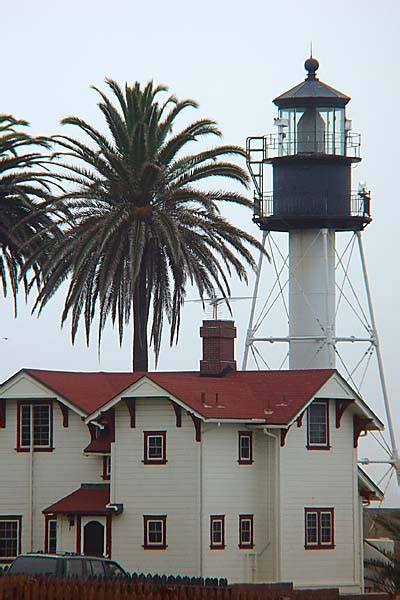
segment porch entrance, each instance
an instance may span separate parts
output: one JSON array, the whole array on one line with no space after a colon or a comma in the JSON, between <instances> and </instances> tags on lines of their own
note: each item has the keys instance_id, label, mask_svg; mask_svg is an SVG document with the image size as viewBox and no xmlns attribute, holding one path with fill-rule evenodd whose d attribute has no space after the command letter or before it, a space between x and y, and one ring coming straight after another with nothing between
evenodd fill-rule
<instances>
[{"instance_id":1,"label":"porch entrance","mask_svg":"<svg viewBox=\"0 0 400 600\"><path fill-rule=\"evenodd\" d=\"M84 525L83 530L83 551L84 555L100 556L104 556L104 525L96 520L91 520Z\"/></svg>"}]
</instances>

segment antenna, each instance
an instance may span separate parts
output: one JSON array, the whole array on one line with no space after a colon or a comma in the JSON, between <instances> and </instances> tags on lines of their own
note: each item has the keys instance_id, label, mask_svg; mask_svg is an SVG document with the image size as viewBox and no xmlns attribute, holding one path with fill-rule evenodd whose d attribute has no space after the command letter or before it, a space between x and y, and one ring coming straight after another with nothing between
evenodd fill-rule
<instances>
[{"instance_id":1,"label":"antenna","mask_svg":"<svg viewBox=\"0 0 400 600\"><path fill-rule=\"evenodd\" d=\"M310 44L310 58L314 57L313 56L313 44L311 39Z\"/></svg>"},{"instance_id":2,"label":"antenna","mask_svg":"<svg viewBox=\"0 0 400 600\"><path fill-rule=\"evenodd\" d=\"M253 296L239 297L218 297L214 294L209 297L210 298L204 299L199 298L195 299L185 300L185 303L207 303L212 309L212 320L218 320L218 316L219 307L224 303L226 304L230 312L231 312L229 304L233 301L244 300L249 300L253 299Z\"/></svg>"}]
</instances>

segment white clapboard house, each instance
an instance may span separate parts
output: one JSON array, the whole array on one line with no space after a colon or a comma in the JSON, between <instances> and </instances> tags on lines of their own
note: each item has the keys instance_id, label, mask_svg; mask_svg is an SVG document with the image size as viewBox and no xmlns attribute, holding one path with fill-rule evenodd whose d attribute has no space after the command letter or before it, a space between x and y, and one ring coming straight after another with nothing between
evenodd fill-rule
<instances>
[{"instance_id":1,"label":"white clapboard house","mask_svg":"<svg viewBox=\"0 0 400 600\"><path fill-rule=\"evenodd\" d=\"M370 430L381 430L383 424L336 370L237 371L234 356L235 327L231 321L203 321L203 358L198 372L94 373L22 369L0 386L0 563L7 564L19 552L39 551L102 554L117 559L131 571L228 578L231 582L293 581L297 586L336 586L352 592L362 589L362 505L379 494L373 482L357 468L357 448L359 436Z\"/></svg>"}]
</instances>

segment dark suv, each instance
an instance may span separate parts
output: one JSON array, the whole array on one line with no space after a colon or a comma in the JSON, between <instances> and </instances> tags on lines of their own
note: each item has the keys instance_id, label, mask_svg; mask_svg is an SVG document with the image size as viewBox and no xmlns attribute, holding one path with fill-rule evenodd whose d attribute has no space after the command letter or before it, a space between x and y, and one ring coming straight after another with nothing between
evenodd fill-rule
<instances>
[{"instance_id":1,"label":"dark suv","mask_svg":"<svg viewBox=\"0 0 400 600\"><path fill-rule=\"evenodd\" d=\"M63 555L53 554L24 554L19 556L15 559L7 570L7 575L22 574L51 575L63 577L75 577L82 578L94 576L99 577L109 577L113 578L118 577L129 578L129 575L117 562L100 557L96 557L67 554Z\"/></svg>"}]
</instances>

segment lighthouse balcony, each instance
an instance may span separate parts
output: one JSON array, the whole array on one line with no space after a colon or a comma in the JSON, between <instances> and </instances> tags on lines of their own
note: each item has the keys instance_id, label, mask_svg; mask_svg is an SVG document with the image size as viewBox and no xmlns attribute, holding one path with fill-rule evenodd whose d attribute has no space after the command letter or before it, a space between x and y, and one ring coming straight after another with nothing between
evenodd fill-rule
<instances>
[{"instance_id":1,"label":"lighthouse balcony","mask_svg":"<svg viewBox=\"0 0 400 600\"><path fill-rule=\"evenodd\" d=\"M281 132L257 137L249 137L247 140L247 154L249 166L259 163L267 163L279 158L290 157L294 157L305 158L311 155L316 155L330 157L344 157L352 159L356 161L360 160L360 152L361 138L360 134L351 131L340 133L322 133L316 130L308 132L304 130L301 134Z\"/></svg>"},{"instance_id":2,"label":"lighthouse balcony","mask_svg":"<svg viewBox=\"0 0 400 600\"><path fill-rule=\"evenodd\" d=\"M370 210L370 193L365 190L350 193L345 211L337 211L338 206L328 204L329 195L309 193L306 199L303 194L297 196L292 194L289 203L274 200L273 192L254 195L254 215L253 220L262 230L271 231L288 231L294 229L302 229L325 228L334 229L338 231L360 231L371 221Z\"/></svg>"}]
</instances>

